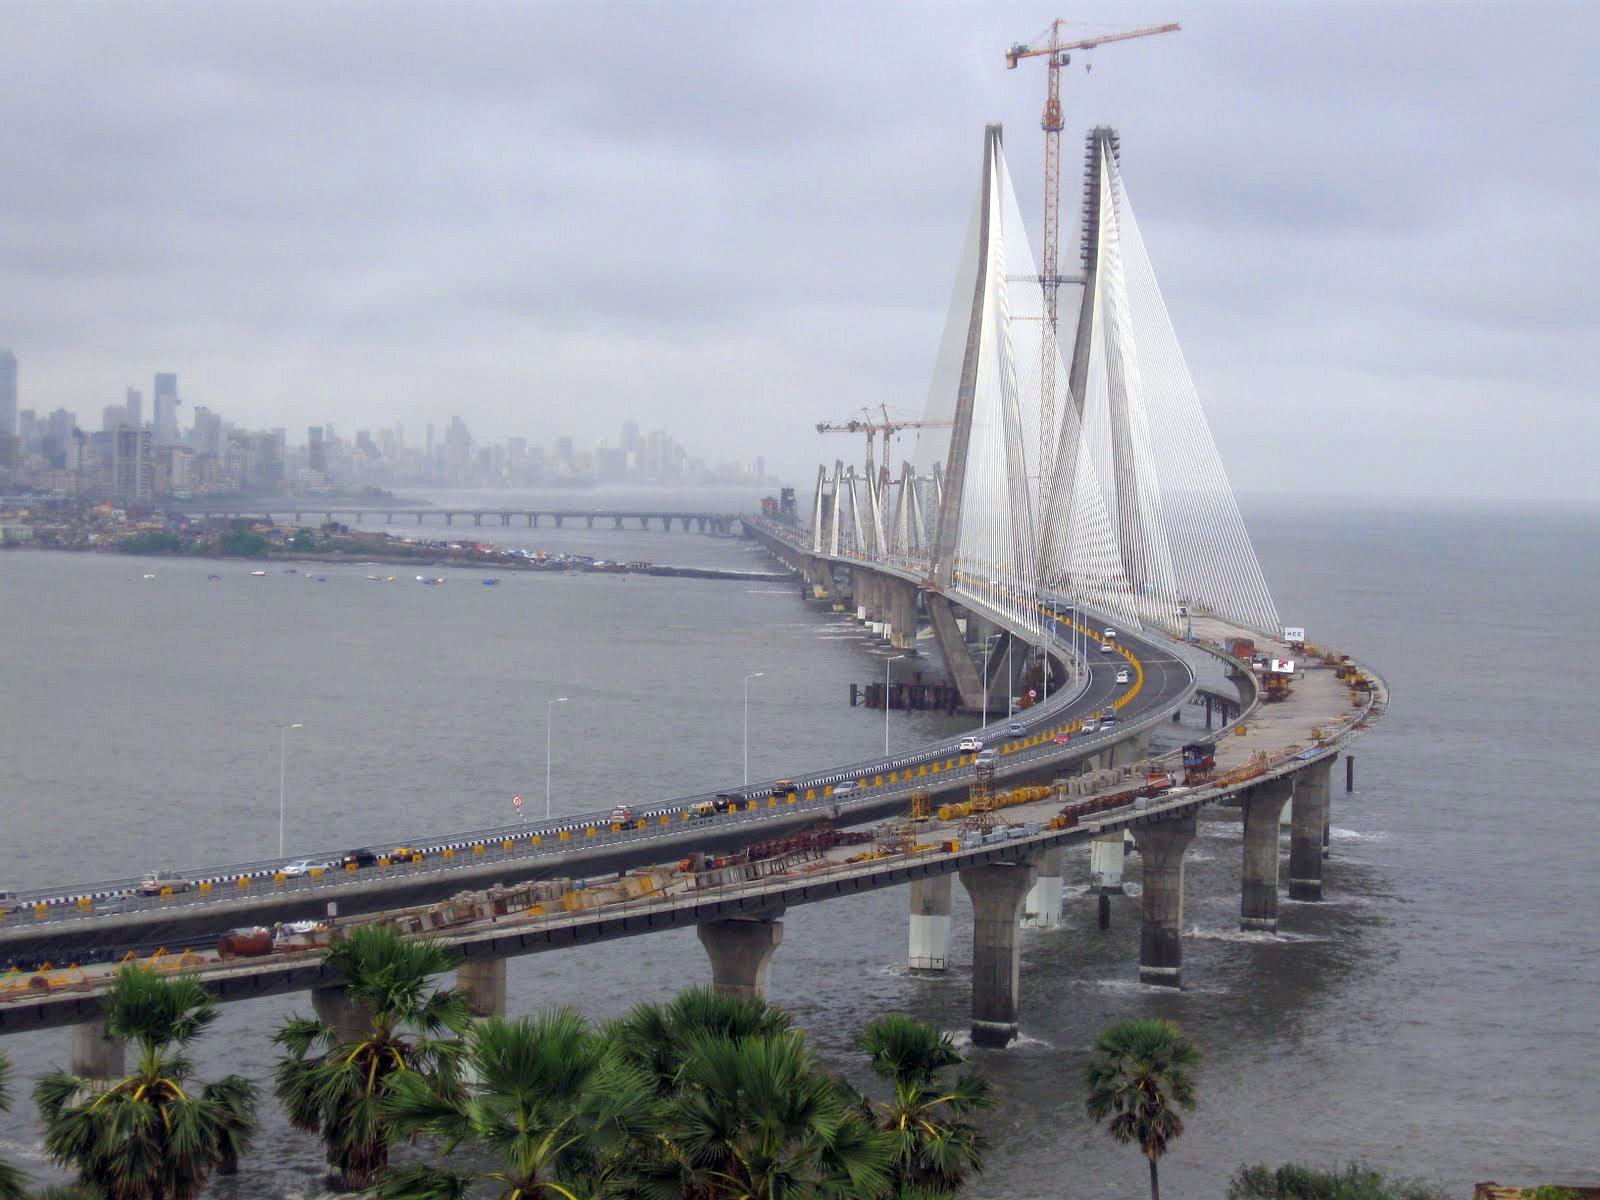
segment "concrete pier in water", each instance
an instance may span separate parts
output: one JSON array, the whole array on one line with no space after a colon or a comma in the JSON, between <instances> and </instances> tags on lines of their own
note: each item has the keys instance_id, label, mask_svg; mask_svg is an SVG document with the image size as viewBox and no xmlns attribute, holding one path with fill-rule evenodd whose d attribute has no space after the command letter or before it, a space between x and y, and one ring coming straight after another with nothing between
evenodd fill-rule
<instances>
[{"instance_id":1,"label":"concrete pier in water","mask_svg":"<svg viewBox=\"0 0 1600 1200\"><path fill-rule=\"evenodd\" d=\"M1315 765L1301 774L1295 783L1291 815L1289 881L1289 898L1300 901L1320 901L1323 897L1323 864L1330 799L1333 759Z\"/></svg>"},{"instance_id":2,"label":"concrete pier in water","mask_svg":"<svg viewBox=\"0 0 1600 1200\"><path fill-rule=\"evenodd\" d=\"M908 965L913 971L940 972L948 970L951 926L952 876L947 874L914 880L910 886L910 903Z\"/></svg>"},{"instance_id":3,"label":"concrete pier in water","mask_svg":"<svg viewBox=\"0 0 1600 1200\"><path fill-rule=\"evenodd\" d=\"M1022 925L1033 928L1054 928L1060 925L1062 911L1064 850L1060 846L1046 851L1040 856L1037 877L1024 902Z\"/></svg>"},{"instance_id":4,"label":"concrete pier in water","mask_svg":"<svg viewBox=\"0 0 1600 1200\"><path fill-rule=\"evenodd\" d=\"M457 988L466 995L468 1006L475 1017L505 1016L507 1010L506 962L503 957L462 962L457 969Z\"/></svg>"},{"instance_id":5,"label":"concrete pier in water","mask_svg":"<svg viewBox=\"0 0 1600 1200\"><path fill-rule=\"evenodd\" d=\"M1024 901L1037 876L1037 864L1030 860L1013 863L995 863L962 869L959 875L973 906L973 978L971 1034L974 1045L1003 1047L1016 1038L1018 1030L1020 968L1018 932Z\"/></svg>"},{"instance_id":6,"label":"concrete pier in water","mask_svg":"<svg viewBox=\"0 0 1600 1200\"><path fill-rule=\"evenodd\" d=\"M773 954L782 941L783 925L775 916L770 918L734 919L702 923L697 926L697 933L708 954L712 970L712 985L718 992L743 997L763 996L769 964Z\"/></svg>"},{"instance_id":7,"label":"concrete pier in water","mask_svg":"<svg viewBox=\"0 0 1600 1200\"><path fill-rule=\"evenodd\" d=\"M98 1083L110 1083L125 1076L126 1045L121 1039L112 1037L107 1031L104 1018L73 1025L69 1065L72 1075Z\"/></svg>"},{"instance_id":8,"label":"concrete pier in water","mask_svg":"<svg viewBox=\"0 0 1600 1200\"><path fill-rule=\"evenodd\" d=\"M1125 835L1122 829L1096 835L1091 841L1090 862L1090 884L1097 892L1105 894L1120 894L1124 892L1123 879L1126 849Z\"/></svg>"},{"instance_id":9,"label":"concrete pier in water","mask_svg":"<svg viewBox=\"0 0 1600 1200\"><path fill-rule=\"evenodd\" d=\"M1196 835L1196 821L1192 815L1187 818L1136 828L1133 832L1142 863L1142 919L1140 957L1140 981L1148 984L1181 987L1181 942L1183 907L1184 855Z\"/></svg>"},{"instance_id":10,"label":"concrete pier in water","mask_svg":"<svg viewBox=\"0 0 1600 1200\"><path fill-rule=\"evenodd\" d=\"M1292 780L1282 779L1263 783L1246 791L1240 800L1244 824L1240 927L1248 931L1276 931L1278 924L1279 847L1281 814L1288 803L1294 787Z\"/></svg>"}]
</instances>

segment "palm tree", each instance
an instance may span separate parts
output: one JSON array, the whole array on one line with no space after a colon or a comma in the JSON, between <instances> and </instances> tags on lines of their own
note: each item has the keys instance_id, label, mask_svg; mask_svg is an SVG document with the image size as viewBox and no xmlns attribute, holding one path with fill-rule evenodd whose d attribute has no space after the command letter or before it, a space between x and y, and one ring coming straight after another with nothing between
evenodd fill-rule
<instances>
[{"instance_id":1,"label":"palm tree","mask_svg":"<svg viewBox=\"0 0 1600 1200\"><path fill-rule=\"evenodd\" d=\"M787 1013L762 998L731 996L707 987L685 989L665 1006L648 1002L636 1006L627 1016L606 1026L602 1035L632 1063L650 1077L659 1096L673 1095L691 1042L704 1034L729 1038L770 1037L791 1031L793 1022Z\"/></svg>"},{"instance_id":2,"label":"palm tree","mask_svg":"<svg viewBox=\"0 0 1600 1200\"><path fill-rule=\"evenodd\" d=\"M398 1133L410 1136L431 1135L439 1138L447 1161L461 1149L472 1151L469 1161L493 1165L483 1171L416 1165L393 1170L381 1179L374 1194L381 1200L445 1200L466 1195L482 1183L500 1200L576 1199L580 1195L602 1193L631 1175L634 1157L628 1149L652 1136L657 1106L649 1078L597 1035L577 1012L566 1009L511 1021L496 1017L475 1025L468 1037L465 1067L471 1085L454 1095L439 1095L416 1072L397 1076L383 1107Z\"/></svg>"},{"instance_id":3,"label":"palm tree","mask_svg":"<svg viewBox=\"0 0 1600 1200\"><path fill-rule=\"evenodd\" d=\"M25 1200L27 1177L21 1170L0 1159L0 1200ZM10 1062L0 1054L0 1114L10 1111L9 1077L11 1070Z\"/></svg>"},{"instance_id":4,"label":"palm tree","mask_svg":"<svg viewBox=\"0 0 1600 1200\"><path fill-rule=\"evenodd\" d=\"M669 1101L653 1182L658 1189L670 1184L677 1190L665 1193L707 1200L760 1197L764 1200L809 1200L813 1197L848 1197L863 1200L884 1196L890 1189L894 1148L889 1135L875 1128L849 1089L821 1070L798 1032L736 1038L715 1034L696 1034L687 1040L676 1092Z\"/></svg>"},{"instance_id":5,"label":"palm tree","mask_svg":"<svg viewBox=\"0 0 1600 1200\"><path fill-rule=\"evenodd\" d=\"M947 1082L944 1072L966 1062L949 1035L904 1014L892 1013L873 1021L857 1036L856 1046L867 1053L874 1073L891 1084L894 1092L887 1101L874 1107L863 1097L861 1101L880 1127L892 1136L894 1147L893 1181L900 1194L957 1193L970 1175L980 1172L989 1143L970 1118L996 1103L989 1082L976 1070L966 1070Z\"/></svg>"},{"instance_id":6,"label":"palm tree","mask_svg":"<svg viewBox=\"0 0 1600 1200\"><path fill-rule=\"evenodd\" d=\"M1097 1123L1107 1122L1109 1134L1120 1144L1136 1143L1148 1160L1152 1200L1159 1200L1158 1162L1185 1127L1178 1108L1193 1112L1197 1101L1193 1073L1200 1065L1201 1053L1172 1020L1136 1019L1116 1023L1104 1029L1097 1039L1085 1071L1088 1116Z\"/></svg>"},{"instance_id":7,"label":"palm tree","mask_svg":"<svg viewBox=\"0 0 1600 1200\"><path fill-rule=\"evenodd\" d=\"M105 1200L191 1200L199 1194L211 1173L248 1146L256 1128L254 1086L236 1074L193 1092L186 1083L193 1066L184 1049L216 1020L216 1001L193 976L160 977L147 968L130 965L118 971L102 1003L109 1035L135 1043L139 1059L130 1075L104 1090L63 1070L41 1078L34 1091L46 1127L45 1150L54 1162L76 1170L78 1187Z\"/></svg>"},{"instance_id":8,"label":"palm tree","mask_svg":"<svg viewBox=\"0 0 1600 1200\"><path fill-rule=\"evenodd\" d=\"M339 1187L350 1191L371 1187L387 1166L390 1144L397 1132L383 1105L400 1078L415 1074L441 1096L455 1096L459 1090L458 1062L464 1045L459 1038L471 1022L466 997L455 990L430 988L429 979L454 967L454 955L438 942L407 939L385 926L359 926L330 948L325 962L343 977L350 1002L366 1015L366 1027L347 1042L336 1029L313 1018L291 1017L273 1038L284 1050L275 1071L275 1091L295 1127L323 1135L327 1160Z\"/></svg>"}]
</instances>

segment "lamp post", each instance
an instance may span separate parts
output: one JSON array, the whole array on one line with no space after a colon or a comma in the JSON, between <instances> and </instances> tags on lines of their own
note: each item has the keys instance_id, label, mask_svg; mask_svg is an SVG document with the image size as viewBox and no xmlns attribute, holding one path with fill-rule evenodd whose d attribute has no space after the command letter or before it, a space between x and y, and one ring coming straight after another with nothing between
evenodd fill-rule
<instances>
[{"instance_id":1,"label":"lamp post","mask_svg":"<svg viewBox=\"0 0 1600 1200\"><path fill-rule=\"evenodd\" d=\"M748 754L748 717L749 683L752 679L764 677L764 672L755 672L744 676L743 685L743 780L744 786L748 789L749 777Z\"/></svg>"},{"instance_id":2,"label":"lamp post","mask_svg":"<svg viewBox=\"0 0 1600 1200\"><path fill-rule=\"evenodd\" d=\"M890 704L889 700L890 678L890 669L892 663L908 657L907 655L897 655L886 660L885 669L884 718L884 752L887 757L889 753L889 718Z\"/></svg>"},{"instance_id":3,"label":"lamp post","mask_svg":"<svg viewBox=\"0 0 1600 1200\"><path fill-rule=\"evenodd\" d=\"M546 821L551 820L552 804L551 779L551 755L552 751L551 728L553 717L553 708L555 704L568 702L566 697L547 699L547 717L546 730L547 734L546 771Z\"/></svg>"},{"instance_id":4,"label":"lamp post","mask_svg":"<svg viewBox=\"0 0 1600 1200\"><path fill-rule=\"evenodd\" d=\"M987 703L989 692L989 680L988 661L992 642L1002 636L999 632L985 637L982 667L982 687L983 703L982 727L987 727Z\"/></svg>"},{"instance_id":5,"label":"lamp post","mask_svg":"<svg viewBox=\"0 0 1600 1200\"><path fill-rule=\"evenodd\" d=\"M287 732L294 729L300 729L304 727L301 722L280 726L280 810L278 855L280 859L284 857L285 849L286 781L286 758Z\"/></svg>"},{"instance_id":6,"label":"lamp post","mask_svg":"<svg viewBox=\"0 0 1600 1200\"><path fill-rule=\"evenodd\" d=\"M1014 714L1013 709L1014 678L1012 666L1012 653L1016 638L1012 637L1008 639L1007 664L1007 682L1008 722Z\"/></svg>"}]
</instances>

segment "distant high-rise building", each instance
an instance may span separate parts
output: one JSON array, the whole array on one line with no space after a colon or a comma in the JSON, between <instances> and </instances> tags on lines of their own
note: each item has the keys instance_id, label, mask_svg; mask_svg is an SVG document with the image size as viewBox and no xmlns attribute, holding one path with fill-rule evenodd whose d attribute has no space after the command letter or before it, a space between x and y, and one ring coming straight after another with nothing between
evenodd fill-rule
<instances>
[{"instance_id":1,"label":"distant high-rise building","mask_svg":"<svg viewBox=\"0 0 1600 1200\"><path fill-rule=\"evenodd\" d=\"M308 467L312 472L325 473L327 468L326 447L324 440L324 428L320 426L308 427Z\"/></svg>"},{"instance_id":2,"label":"distant high-rise building","mask_svg":"<svg viewBox=\"0 0 1600 1200\"><path fill-rule=\"evenodd\" d=\"M179 440L177 408L181 402L178 395L178 378L176 373L156 373L154 377L153 402L153 434L155 443L159 445L176 444Z\"/></svg>"},{"instance_id":3,"label":"distant high-rise building","mask_svg":"<svg viewBox=\"0 0 1600 1200\"><path fill-rule=\"evenodd\" d=\"M125 407L127 411L127 419L129 424L137 427L143 425L142 393L136 388L129 386L126 392Z\"/></svg>"},{"instance_id":4,"label":"distant high-rise building","mask_svg":"<svg viewBox=\"0 0 1600 1200\"><path fill-rule=\"evenodd\" d=\"M152 495L152 431L125 425L114 431L113 491L122 500L149 500Z\"/></svg>"},{"instance_id":5,"label":"distant high-rise building","mask_svg":"<svg viewBox=\"0 0 1600 1200\"><path fill-rule=\"evenodd\" d=\"M573 466L575 455L574 439L568 435L557 438L556 445L556 458L561 465L568 467Z\"/></svg>"},{"instance_id":6,"label":"distant high-rise building","mask_svg":"<svg viewBox=\"0 0 1600 1200\"><path fill-rule=\"evenodd\" d=\"M18 359L11 349L0 349L0 435L9 435L17 432L18 394Z\"/></svg>"},{"instance_id":7,"label":"distant high-rise building","mask_svg":"<svg viewBox=\"0 0 1600 1200\"><path fill-rule=\"evenodd\" d=\"M622 424L621 439L620 445L623 451L636 454L639 450L641 444L639 424L635 421L627 421Z\"/></svg>"},{"instance_id":8,"label":"distant high-rise building","mask_svg":"<svg viewBox=\"0 0 1600 1200\"><path fill-rule=\"evenodd\" d=\"M130 418L126 405L108 405L103 409L102 418L102 431L115 431L119 426L136 424Z\"/></svg>"},{"instance_id":9,"label":"distant high-rise building","mask_svg":"<svg viewBox=\"0 0 1600 1200\"><path fill-rule=\"evenodd\" d=\"M190 443L197 454L217 456L222 452L222 422L220 414L212 412L207 406L197 405L194 410L192 431Z\"/></svg>"}]
</instances>

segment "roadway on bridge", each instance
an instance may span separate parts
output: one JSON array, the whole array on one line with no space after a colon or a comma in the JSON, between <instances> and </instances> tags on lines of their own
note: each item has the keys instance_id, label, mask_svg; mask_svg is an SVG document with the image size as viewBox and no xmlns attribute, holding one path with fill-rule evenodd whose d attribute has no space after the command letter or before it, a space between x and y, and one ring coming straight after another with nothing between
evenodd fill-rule
<instances>
[{"instance_id":1,"label":"roadway on bridge","mask_svg":"<svg viewBox=\"0 0 1600 1200\"><path fill-rule=\"evenodd\" d=\"M796 800L783 804L770 797L771 783L751 786L741 811L691 819L699 806L716 801L714 792L636 807L644 828L614 829L603 811L552 821L381 843L414 848L420 859L354 871L335 870L296 879L275 878L284 860L179 872L200 886L190 891L155 897L138 896L136 878L24 893L19 908L0 925L0 962L91 961L132 948L202 944L236 925L322 916L330 900L346 915L434 898L488 883L607 871L654 863L691 849L729 849L828 815L850 824L876 818L904 805L913 789L946 792L971 784L970 760L951 738L906 753L798 776ZM1195 686L1189 666L1158 642L1125 634L1110 654L1095 648L1088 654L1089 678L1082 692L1016 714L1024 735L1008 737L1003 714L979 734L987 744L1001 748L997 777L1036 774L1098 753L1181 705ZM1083 716L1115 707L1121 719L1117 728L1054 742L1056 732L1076 730ZM864 781L864 789L848 801L834 802L830 789L846 779ZM337 862L343 851L326 851L307 858ZM1130 684L1116 684L1116 670L1130 667ZM1096 639L1104 626L1079 626Z\"/></svg>"}]
</instances>

